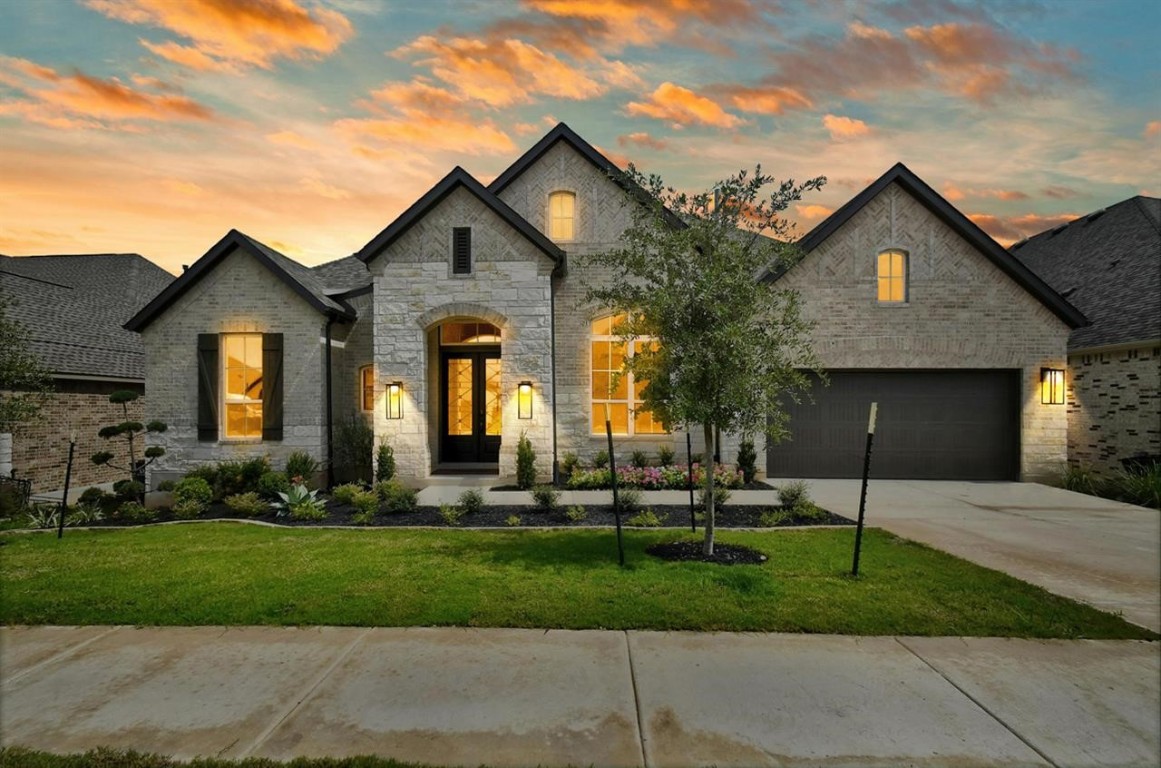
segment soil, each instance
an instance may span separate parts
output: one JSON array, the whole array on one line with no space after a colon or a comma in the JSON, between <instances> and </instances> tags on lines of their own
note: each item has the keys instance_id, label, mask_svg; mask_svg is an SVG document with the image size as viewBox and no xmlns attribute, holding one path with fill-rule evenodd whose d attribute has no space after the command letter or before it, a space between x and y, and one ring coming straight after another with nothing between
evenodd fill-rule
<instances>
[{"instance_id":1,"label":"soil","mask_svg":"<svg viewBox=\"0 0 1161 768\"><path fill-rule=\"evenodd\" d=\"M714 543L714 554L708 556L703 553L703 543L699 541L677 541L651 545L644 550L649 554L667 561L683 561L704 562L723 565L750 564L761 564L767 560L767 555L746 546L718 543Z\"/></svg>"}]
</instances>

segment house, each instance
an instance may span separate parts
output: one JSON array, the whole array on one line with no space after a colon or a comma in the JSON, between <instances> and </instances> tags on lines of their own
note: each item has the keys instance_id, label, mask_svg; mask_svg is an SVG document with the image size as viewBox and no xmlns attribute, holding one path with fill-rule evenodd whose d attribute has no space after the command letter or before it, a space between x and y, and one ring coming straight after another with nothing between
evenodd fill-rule
<instances>
[{"instance_id":1,"label":"house","mask_svg":"<svg viewBox=\"0 0 1161 768\"><path fill-rule=\"evenodd\" d=\"M125 421L121 407L108 403L108 395L117 390L144 391L145 365L142 338L121 326L172 280L174 276L137 254L92 254L16 257L0 256L0 289L9 301L8 313L28 330L29 349L51 374L53 387L39 420L22 428L13 438L12 469L17 477L32 480L34 491L53 491L63 487L70 431L75 430L78 439L71 483L77 488L124 478L124 472L91 464L89 456L110 446L96 435L100 427ZM130 419L143 419L143 398L129 405Z\"/></svg>"},{"instance_id":2,"label":"house","mask_svg":"<svg viewBox=\"0 0 1161 768\"><path fill-rule=\"evenodd\" d=\"M1121 460L1140 455L1161 456L1161 199L1138 195L1012 245L1013 254L1086 315L1091 325L1075 329L1069 336L1066 388L1068 419L1068 461L1105 475L1121 467Z\"/></svg>"},{"instance_id":3,"label":"house","mask_svg":"<svg viewBox=\"0 0 1161 768\"><path fill-rule=\"evenodd\" d=\"M400 475L420 480L438 472L514 472L517 439L526 434L536 451L542 476L567 451L586 458L603 449L606 405L622 450L684 447L685 433L667 434L634 399L638 387L628 377L610 394L607 383L628 349L611 334L611 318L585 303L582 279L600 280L583 257L617 245L640 193L611 162L563 123L554 128L486 187L462 168L454 169L351 257L310 269L233 230L125 325L142 336L148 362L149 417L167 421L170 430L154 439L168 449L151 477L170 478L201 462L268 454L277 465L296 449L328 459L335 420L352 411L365 415L377 438L393 446ZM1064 368L1067 334L1085 321L1079 313L903 166L897 166L807 236L807 259L777 279L802 290L818 326L816 343L836 385L822 393L861 389L871 375L885 402L896 395L882 420L905 424L895 438L885 425L882 453L899 452L893 472L1014 479L1048 473L1065 458L1065 411L1039 403L1041 368ZM842 450L839 431L799 429L791 452L819 456ZM960 430L948 458L929 468L926 441L945 427ZM814 413L866 423L859 397L831 407L824 393ZM768 462L773 474L787 474L786 449L775 446ZM963 414L967 402L982 425L942 421ZM723 460L736 455L737 436L724 436ZM824 471L808 463L794 472L813 477ZM853 473L845 463L827 472Z\"/></svg>"}]
</instances>

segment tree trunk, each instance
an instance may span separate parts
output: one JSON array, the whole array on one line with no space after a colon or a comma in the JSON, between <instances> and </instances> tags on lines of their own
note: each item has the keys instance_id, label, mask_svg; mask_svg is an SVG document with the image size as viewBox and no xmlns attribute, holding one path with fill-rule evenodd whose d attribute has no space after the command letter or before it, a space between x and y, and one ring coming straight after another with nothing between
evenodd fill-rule
<instances>
[{"instance_id":1,"label":"tree trunk","mask_svg":"<svg viewBox=\"0 0 1161 768\"><path fill-rule=\"evenodd\" d=\"M705 476L704 482L705 496L705 534L703 552L706 556L712 556L714 552L715 510L714 487L714 468L713 457L715 448L714 431L713 425L707 423L703 425L705 444L702 465Z\"/></svg>"},{"instance_id":2,"label":"tree trunk","mask_svg":"<svg viewBox=\"0 0 1161 768\"><path fill-rule=\"evenodd\" d=\"M134 432L130 430L128 433L129 467L131 481L138 482L138 468L135 456L135 447ZM123 422L129 422L128 412L126 403L122 403L123 411Z\"/></svg>"}]
</instances>

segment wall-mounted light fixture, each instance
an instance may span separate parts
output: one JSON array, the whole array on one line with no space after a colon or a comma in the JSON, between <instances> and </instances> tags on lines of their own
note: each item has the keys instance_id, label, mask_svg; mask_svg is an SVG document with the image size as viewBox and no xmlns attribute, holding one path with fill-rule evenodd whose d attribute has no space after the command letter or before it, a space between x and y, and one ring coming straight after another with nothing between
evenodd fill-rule
<instances>
[{"instance_id":1,"label":"wall-mounted light fixture","mask_svg":"<svg viewBox=\"0 0 1161 768\"><path fill-rule=\"evenodd\" d=\"M518 387L518 419L531 419L533 408L533 394L532 383L529 381L521 381Z\"/></svg>"},{"instance_id":2,"label":"wall-mounted light fixture","mask_svg":"<svg viewBox=\"0 0 1161 768\"><path fill-rule=\"evenodd\" d=\"M401 381L393 381L388 386L387 409L387 419L402 419L403 415L403 387Z\"/></svg>"},{"instance_id":3,"label":"wall-mounted light fixture","mask_svg":"<svg viewBox=\"0 0 1161 768\"><path fill-rule=\"evenodd\" d=\"M1064 369L1041 368L1041 404L1065 404L1065 373Z\"/></svg>"}]
</instances>

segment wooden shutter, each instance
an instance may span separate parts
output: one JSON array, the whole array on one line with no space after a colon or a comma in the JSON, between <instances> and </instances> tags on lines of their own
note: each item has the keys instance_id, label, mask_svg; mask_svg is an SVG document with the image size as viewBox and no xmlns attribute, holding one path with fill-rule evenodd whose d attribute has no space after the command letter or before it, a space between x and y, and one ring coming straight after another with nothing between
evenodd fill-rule
<instances>
[{"instance_id":1,"label":"wooden shutter","mask_svg":"<svg viewBox=\"0 0 1161 768\"><path fill-rule=\"evenodd\" d=\"M218 441L219 420L218 413L219 391L219 336L215 334L199 334L197 345L198 377L198 441Z\"/></svg>"},{"instance_id":2,"label":"wooden shutter","mask_svg":"<svg viewBox=\"0 0 1161 768\"><path fill-rule=\"evenodd\" d=\"M282 441L283 434L283 333L264 333L262 336L263 364L263 388L262 392L263 408L263 441Z\"/></svg>"},{"instance_id":3,"label":"wooden shutter","mask_svg":"<svg viewBox=\"0 0 1161 768\"><path fill-rule=\"evenodd\" d=\"M471 227L455 227L453 231L453 274L471 274Z\"/></svg>"}]
</instances>

